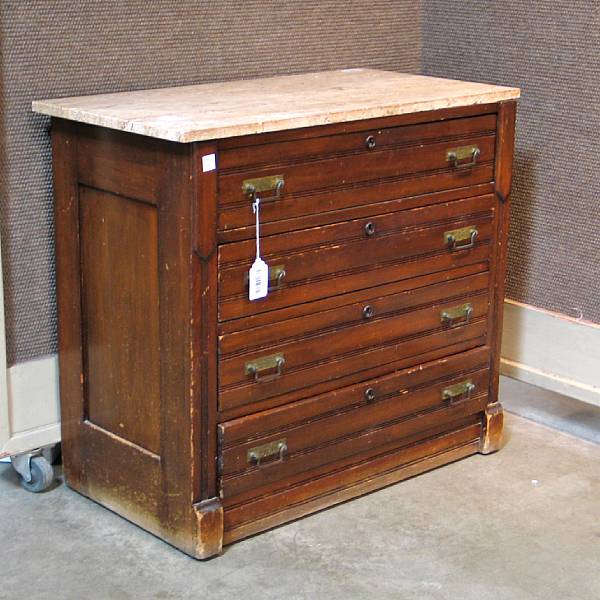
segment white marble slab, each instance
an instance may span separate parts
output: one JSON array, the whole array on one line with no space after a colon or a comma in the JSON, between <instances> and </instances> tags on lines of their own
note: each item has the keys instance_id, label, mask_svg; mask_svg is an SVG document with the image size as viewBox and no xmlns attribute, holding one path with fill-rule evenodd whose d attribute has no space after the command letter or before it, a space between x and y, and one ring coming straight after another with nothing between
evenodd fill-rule
<instances>
[{"instance_id":1,"label":"white marble slab","mask_svg":"<svg viewBox=\"0 0 600 600\"><path fill-rule=\"evenodd\" d=\"M445 108L495 102L518 98L520 89L369 69L347 69L335 71L178 87L36 101L32 105L34 111L66 119L178 142L189 142L395 115Z\"/></svg>"}]
</instances>

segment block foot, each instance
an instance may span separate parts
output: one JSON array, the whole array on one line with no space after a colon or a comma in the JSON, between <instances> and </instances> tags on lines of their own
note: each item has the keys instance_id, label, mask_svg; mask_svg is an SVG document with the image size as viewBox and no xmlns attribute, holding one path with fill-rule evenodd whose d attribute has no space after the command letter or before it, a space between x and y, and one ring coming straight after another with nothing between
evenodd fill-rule
<instances>
[{"instance_id":1,"label":"block foot","mask_svg":"<svg viewBox=\"0 0 600 600\"><path fill-rule=\"evenodd\" d=\"M488 405L485 410L483 426L484 430L480 443L479 452L482 454L489 454L495 452L501 448L503 439L503 424L504 422L502 405L497 401Z\"/></svg>"},{"instance_id":2,"label":"block foot","mask_svg":"<svg viewBox=\"0 0 600 600\"><path fill-rule=\"evenodd\" d=\"M193 505L197 520L197 540L196 545L195 558L202 559L206 559L217 555L222 552L223 540L223 509L219 498L212 498Z\"/></svg>"}]
</instances>

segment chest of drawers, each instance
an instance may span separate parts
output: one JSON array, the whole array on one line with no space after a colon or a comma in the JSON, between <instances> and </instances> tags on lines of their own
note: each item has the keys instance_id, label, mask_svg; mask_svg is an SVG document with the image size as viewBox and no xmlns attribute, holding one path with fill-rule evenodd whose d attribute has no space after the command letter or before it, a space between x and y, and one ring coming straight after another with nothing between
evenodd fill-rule
<instances>
[{"instance_id":1,"label":"chest of drawers","mask_svg":"<svg viewBox=\"0 0 600 600\"><path fill-rule=\"evenodd\" d=\"M33 109L52 116L64 473L70 486L200 559L220 553L222 545L477 452L486 453L499 449L503 412L496 398L515 114L516 89L368 70L356 70L37 102ZM269 291L265 299L248 300L248 271L255 257L255 219L251 204L259 196L261 256L269 264Z\"/></svg>"}]
</instances>

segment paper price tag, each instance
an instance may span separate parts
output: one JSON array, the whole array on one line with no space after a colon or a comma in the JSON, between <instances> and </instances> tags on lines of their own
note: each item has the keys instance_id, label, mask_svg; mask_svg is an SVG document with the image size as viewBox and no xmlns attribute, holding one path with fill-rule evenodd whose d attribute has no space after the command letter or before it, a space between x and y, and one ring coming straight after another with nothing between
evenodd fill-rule
<instances>
[{"instance_id":1,"label":"paper price tag","mask_svg":"<svg viewBox=\"0 0 600 600\"><path fill-rule=\"evenodd\" d=\"M263 261L260 255L260 219L259 215L260 207L260 200L257 196L253 203L252 207L255 214L256 238L256 258L249 272L249 300L251 301L266 297L268 293L269 271L267 263Z\"/></svg>"},{"instance_id":2,"label":"paper price tag","mask_svg":"<svg viewBox=\"0 0 600 600\"><path fill-rule=\"evenodd\" d=\"M260 258L256 258L249 272L249 300L255 300L266 297L268 293L268 284L269 272L268 265Z\"/></svg>"}]
</instances>

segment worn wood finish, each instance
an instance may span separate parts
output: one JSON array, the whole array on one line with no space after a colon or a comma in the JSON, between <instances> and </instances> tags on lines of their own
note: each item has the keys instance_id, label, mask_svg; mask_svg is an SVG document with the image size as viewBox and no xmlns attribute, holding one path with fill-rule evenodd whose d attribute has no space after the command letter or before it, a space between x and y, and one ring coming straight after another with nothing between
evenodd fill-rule
<instances>
[{"instance_id":1,"label":"worn wood finish","mask_svg":"<svg viewBox=\"0 0 600 600\"><path fill-rule=\"evenodd\" d=\"M268 434L228 447L227 430L223 430L220 469L222 478L220 483L224 499L278 480L285 482L287 477L353 455L426 431L442 423L456 421L465 416L480 412L487 404L487 384L489 376L487 368L475 372L461 373L453 377L419 389L403 389L391 392L380 398L377 390L368 382L364 384L362 401L340 412L328 414L328 403L324 401L321 408L323 413L306 422L274 429L270 428L267 414L261 425ZM253 448L281 439L286 439L286 450L283 457L275 456L265 460L257 467L248 459L248 454ZM475 387L472 393L462 395L451 401L443 396L448 387L470 380ZM373 390L374 399L365 401L366 390ZM327 445L326 451L320 446Z\"/></svg>"},{"instance_id":2,"label":"worn wood finish","mask_svg":"<svg viewBox=\"0 0 600 600\"><path fill-rule=\"evenodd\" d=\"M505 102L193 143L176 143L54 119L52 136L55 172L60 371L65 473L70 486L158 535L196 558L210 558L232 541L477 452L488 453L500 447L503 414L496 398L515 107ZM265 202L261 214L263 256L271 266L285 265L281 287L259 302L248 302L245 275L254 257L254 228L250 200L242 194L241 180L268 174L284 174L286 182L282 198ZM286 356L281 375L255 382L245 363L278 352ZM445 154L449 148L475 143L481 148L478 164L467 168L450 165ZM449 248L444 232L464 227L478 229L473 248ZM286 450L254 462L248 452L286 438ZM469 302L469 317L448 323L440 313ZM449 399L445 389L468 381L475 387ZM215 153L217 169L205 170L204 156ZM368 136L374 137L375 148L365 146Z\"/></svg>"},{"instance_id":3,"label":"worn wood finish","mask_svg":"<svg viewBox=\"0 0 600 600\"><path fill-rule=\"evenodd\" d=\"M503 440L503 427L504 421L502 405L498 402L493 402L486 406L483 421L483 434L480 443L479 452L483 454L489 454L495 452L501 448Z\"/></svg>"},{"instance_id":4,"label":"worn wood finish","mask_svg":"<svg viewBox=\"0 0 600 600\"><path fill-rule=\"evenodd\" d=\"M77 137L68 123L59 120L52 123L52 135L54 202L58 327L58 342L60 361L61 429L64 474L67 480L74 488L81 489L83 485L83 451L79 434L84 416L82 329L80 316L81 294L79 260L79 200L77 178Z\"/></svg>"},{"instance_id":5,"label":"worn wood finish","mask_svg":"<svg viewBox=\"0 0 600 600\"><path fill-rule=\"evenodd\" d=\"M217 496L216 479L216 438L214 434L217 420L217 358L215 350L217 335L217 283L216 196L216 171L202 172L202 157L216 152L216 145L212 143L196 144L193 149L192 172L197 183L192 190L194 194L192 210L193 224L192 292L193 304L190 319L191 326L192 386L191 393L193 414L192 419L193 448L199 451L198 471L193 473L194 496L205 501Z\"/></svg>"},{"instance_id":6,"label":"worn wood finish","mask_svg":"<svg viewBox=\"0 0 600 600\"><path fill-rule=\"evenodd\" d=\"M269 345L264 349L251 349L232 357L222 358L220 362L220 378L219 407L224 410L280 395L329 380L349 371L364 371L373 366L391 361L401 356L406 357L445 345L446 333L452 328L452 342L469 339L486 330L486 319L488 304L487 293L476 295L465 295L455 299L393 316L369 320L354 326L332 330L282 343ZM280 375L274 376L265 381L256 381L245 372L245 363L280 352L286 359ZM472 306L472 315L468 320L462 318L452 327L442 322L441 318L443 311L468 303Z\"/></svg>"},{"instance_id":7,"label":"worn wood finish","mask_svg":"<svg viewBox=\"0 0 600 600\"><path fill-rule=\"evenodd\" d=\"M370 388L374 391L375 398L383 399L400 395L404 402L404 396L410 389L417 390L430 383L446 380L451 377L484 369L489 365L489 347L480 347L469 351L456 353L446 357L422 363L417 367L396 370L380 377L338 388L332 391L263 411L256 412L239 418L231 419L219 424L219 437L221 450L264 435L269 432L307 422L320 416L349 410L357 406L367 405L369 401L365 396L365 391Z\"/></svg>"},{"instance_id":8,"label":"worn wood finish","mask_svg":"<svg viewBox=\"0 0 600 600\"><path fill-rule=\"evenodd\" d=\"M261 245L265 260L271 265L282 265L286 271L280 287L259 302L250 302L247 298L247 282L245 278L252 261L252 241L226 245L219 250L219 269L220 321L284 307L307 301L478 262L489 259L489 241L493 234L494 196L489 196L384 215L374 215L360 219L266 238ZM473 249L450 249L444 236L447 231L474 226L478 232ZM370 236L364 233L369 226L373 232Z\"/></svg>"},{"instance_id":9,"label":"worn wood finish","mask_svg":"<svg viewBox=\"0 0 600 600\"><path fill-rule=\"evenodd\" d=\"M409 126L374 128L346 134L325 135L308 139L299 144L297 140L266 143L257 145L239 147L234 149L223 149L219 156L219 168L222 175L232 170L241 168L246 171L249 166L272 165L302 162L303 158L325 157L333 155L340 156L347 154L362 154L397 146L412 146L427 142L459 139L473 135L495 134L496 126L496 113L491 114ZM369 138L370 145L366 145Z\"/></svg>"},{"instance_id":10,"label":"worn wood finish","mask_svg":"<svg viewBox=\"0 0 600 600\"><path fill-rule=\"evenodd\" d=\"M282 523L380 488L465 457L476 452L481 434L481 424L471 422L453 431L441 433L419 443L409 439L405 448L395 449L345 467L273 494L268 494L255 500L232 507L225 511L225 526L224 542L229 543Z\"/></svg>"},{"instance_id":11,"label":"worn wood finish","mask_svg":"<svg viewBox=\"0 0 600 600\"><path fill-rule=\"evenodd\" d=\"M158 295L157 212L153 206L83 186L80 190L80 214L83 347L85 383L85 419L156 454L160 454L160 404L159 313L155 299ZM137 368L133 371L129 368L133 363Z\"/></svg>"},{"instance_id":12,"label":"worn wood finish","mask_svg":"<svg viewBox=\"0 0 600 600\"><path fill-rule=\"evenodd\" d=\"M501 344L501 334L502 328L507 259L508 255L508 239L510 208L510 194L512 182L512 167L515 137L516 101L500 104L498 115L498 142L495 176L496 195L498 199L499 213L497 221L498 227L496 236L497 246L496 273L494 279L494 315L494 330L499 333L495 336L492 360L492 376L490 380L490 402L498 402L498 390Z\"/></svg>"},{"instance_id":13,"label":"worn wood finish","mask_svg":"<svg viewBox=\"0 0 600 600\"><path fill-rule=\"evenodd\" d=\"M193 425L201 427L192 391L191 294L193 168L189 146L155 141L141 145L137 137L117 132L98 132L94 128L55 120L53 124L53 143L56 183L56 224L60 327L59 331L62 407L65 418L65 472L68 484L193 555L198 555L199 518L193 504L203 496L193 477L200 469L193 451ZM78 160L76 148L79 140L85 140L86 160ZM119 169L105 166L114 159L120 161ZM116 146L113 159L106 147ZM147 196L142 184L146 178Z\"/></svg>"},{"instance_id":14,"label":"worn wood finish","mask_svg":"<svg viewBox=\"0 0 600 600\"><path fill-rule=\"evenodd\" d=\"M427 285L402 289L399 285L391 284L370 289L354 294L346 294L334 297L338 306L323 309L327 304L326 300L309 304L304 307L310 311L294 318L290 314L282 324L280 319L261 325L258 318L245 318L246 327L239 327L238 323L227 322L220 327L219 353L222 358L228 355L252 352L297 339L352 326L370 324L384 318L422 306L442 302L459 303L464 296L477 293L485 293L489 284L489 272L484 272L448 280L444 277L447 273L433 273ZM402 283L414 285L416 280L412 279ZM279 312L266 315L274 318ZM350 335L360 335L360 330L355 334L349 331ZM260 313L257 317L265 317L264 313Z\"/></svg>"},{"instance_id":15,"label":"worn wood finish","mask_svg":"<svg viewBox=\"0 0 600 600\"><path fill-rule=\"evenodd\" d=\"M419 206L435 202L435 197L428 196L416 202L402 199L408 197L433 193L441 190L451 194L453 190L463 190L454 194L455 199L476 195L475 189L479 188L483 192L487 191L486 183L493 181L493 163L479 165L463 171L458 180L453 170L404 176L378 182L369 180L348 186L314 191L307 194L298 195L284 194L279 202L264 201L261 211L265 234L280 232L310 226L311 222L325 224L350 218L351 213L342 212L343 209L352 208L365 214L365 209L374 214L367 205L387 201L392 205ZM249 199L247 199L219 211L220 238L228 241L236 238L251 237L247 235L253 219L248 214Z\"/></svg>"},{"instance_id":16,"label":"worn wood finish","mask_svg":"<svg viewBox=\"0 0 600 600\"><path fill-rule=\"evenodd\" d=\"M384 360L372 364L368 371L362 370L360 360L353 365L356 369L344 374L339 374L338 378L325 380L308 387L304 387L285 393L284 402L290 403L308 396L333 391L344 386L363 381L368 376L375 377L398 369L402 369L416 365L420 366L427 362L483 346L487 343L488 333L485 321L471 326L465 337L465 328L459 328L439 332L430 336L419 337L412 343L407 355L392 350L384 355ZM270 398L265 398L252 404L251 410L245 405L219 411L219 422L223 423L241 416L248 415L249 410L261 411L281 405L282 401L281 395ZM331 368L336 368L338 364L334 362ZM440 345L444 339L447 345Z\"/></svg>"},{"instance_id":17,"label":"worn wood finish","mask_svg":"<svg viewBox=\"0 0 600 600\"><path fill-rule=\"evenodd\" d=\"M282 174L285 181L284 194L297 195L310 192L314 190L333 188L367 181L392 179L413 174L446 169L453 174L456 184L450 187L460 187L460 176L465 171L452 168L447 160L447 151L456 146L478 146L481 152L478 162L485 164L494 160L495 136L489 135L456 139L445 142L379 150L374 150L368 153L344 155L338 157L288 164L280 162L265 168L253 168L231 174L225 173L219 177L219 198L220 206L248 201L242 189L243 180Z\"/></svg>"}]
</instances>

